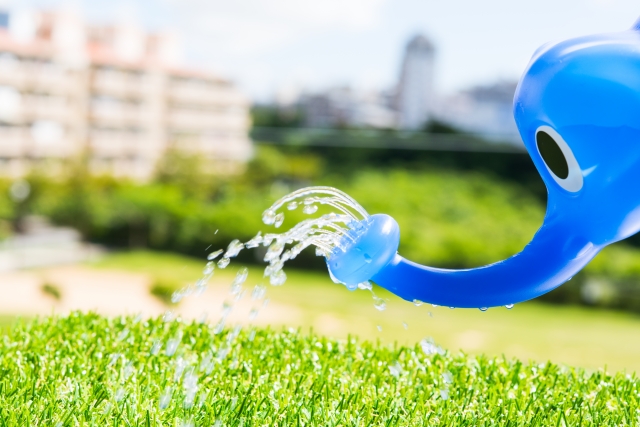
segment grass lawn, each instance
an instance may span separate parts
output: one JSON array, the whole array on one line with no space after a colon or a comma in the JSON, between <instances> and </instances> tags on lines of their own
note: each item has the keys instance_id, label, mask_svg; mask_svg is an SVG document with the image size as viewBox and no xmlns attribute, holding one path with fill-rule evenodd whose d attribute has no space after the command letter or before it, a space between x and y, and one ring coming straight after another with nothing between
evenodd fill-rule
<instances>
[{"instance_id":1,"label":"grass lawn","mask_svg":"<svg viewBox=\"0 0 640 427\"><path fill-rule=\"evenodd\" d=\"M4 332L8 330L17 323L23 321L28 320L28 318L19 318L14 316L8 315L0 315L0 331Z\"/></svg>"},{"instance_id":2,"label":"grass lawn","mask_svg":"<svg viewBox=\"0 0 640 427\"><path fill-rule=\"evenodd\" d=\"M552 363L532 364L501 358L476 357L437 352L433 347L416 345L408 347L374 344L351 339L338 341L294 331L245 330L236 335L227 329L216 335L208 324L163 323L160 319L106 318L90 314L74 313L65 318L44 318L31 323L18 323L0 342L0 424L6 426L24 425L43 426L235 426L518 426L632 426L638 423L640 389L636 376L585 371L561 367Z\"/></svg>"},{"instance_id":3,"label":"grass lawn","mask_svg":"<svg viewBox=\"0 0 640 427\"><path fill-rule=\"evenodd\" d=\"M388 299L386 311L379 311L374 308L371 295L366 291L351 292L331 282L326 273L286 270L289 278L283 287L268 287L268 297L274 302L295 308L299 314L294 322L273 324L300 327L304 331L311 329L322 335L342 339L351 334L367 340L412 345L426 337L433 337L436 343L453 352L461 349L470 354L485 354L493 357L502 355L540 362L551 361L558 364L595 369L605 367L610 371L640 372L640 316L630 313L590 309L581 307L547 305L533 302L516 305L513 309L495 308L485 312L431 306L427 304L417 307L382 290L375 290L378 295ZM179 283L187 283L200 277L204 261L172 254L142 251L112 254L92 266L96 268L118 269L145 273L158 278L168 278ZM228 286L240 265L234 262L224 270L216 270L214 286ZM261 282L261 269L252 266L247 284Z\"/></svg>"}]
</instances>

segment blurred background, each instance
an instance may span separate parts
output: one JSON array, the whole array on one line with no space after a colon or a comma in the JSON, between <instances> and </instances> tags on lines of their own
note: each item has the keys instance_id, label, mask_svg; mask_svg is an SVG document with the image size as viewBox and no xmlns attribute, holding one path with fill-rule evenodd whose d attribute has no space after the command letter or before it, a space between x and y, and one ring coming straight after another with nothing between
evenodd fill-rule
<instances>
[{"instance_id":1,"label":"blurred background","mask_svg":"<svg viewBox=\"0 0 640 427\"><path fill-rule=\"evenodd\" d=\"M262 229L261 212L286 193L307 185L330 185L349 193L371 213L386 212L398 220L402 229L401 253L412 260L440 267L469 268L501 260L520 251L543 221L547 191L522 144L510 110L518 79L536 48L548 41L630 28L640 11L632 0L509 1L361 0L241 0L35 1L0 2L0 277L2 321L79 309L114 314L160 315L169 309L187 318L219 317L229 284L240 265L249 266L251 285L261 280L260 251L243 251L228 269L216 271L213 288L204 296L172 304L172 292L200 278L207 254L237 238L245 242ZM412 305L377 289L375 293L387 299L387 310L375 310L368 291L351 292L329 281L323 261L309 251L288 265L289 282L270 290L257 324L296 327L338 337L350 334L391 343L412 344L428 336L447 349L570 364L591 369L640 370L640 239L635 237L607 249L570 282L534 302L485 312ZM291 227L304 216L293 212L284 223ZM250 316L238 309L233 322L247 322ZM239 304L249 311L254 301Z\"/></svg>"}]
</instances>

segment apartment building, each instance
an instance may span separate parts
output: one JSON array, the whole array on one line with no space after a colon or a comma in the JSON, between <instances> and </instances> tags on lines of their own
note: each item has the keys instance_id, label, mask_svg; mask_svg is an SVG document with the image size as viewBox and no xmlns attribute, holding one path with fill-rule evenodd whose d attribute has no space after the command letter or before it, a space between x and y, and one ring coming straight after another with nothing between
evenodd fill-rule
<instances>
[{"instance_id":1,"label":"apartment building","mask_svg":"<svg viewBox=\"0 0 640 427\"><path fill-rule=\"evenodd\" d=\"M210 73L181 67L175 37L170 34L147 34L130 21L109 26L89 26L73 9L48 12L22 10L0 14L0 175L18 177L35 168L54 170L64 164L61 160L82 156L87 159L92 171L145 180L152 175L158 159L171 147L205 156L212 171L225 174L237 172L251 155L252 147L249 137L249 103L230 81Z\"/></svg>"}]
</instances>

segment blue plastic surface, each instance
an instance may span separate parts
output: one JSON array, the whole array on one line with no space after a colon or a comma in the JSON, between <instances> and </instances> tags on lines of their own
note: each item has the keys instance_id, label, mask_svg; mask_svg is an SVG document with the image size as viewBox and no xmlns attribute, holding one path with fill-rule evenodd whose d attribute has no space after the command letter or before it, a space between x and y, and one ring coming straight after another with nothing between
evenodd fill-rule
<instances>
[{"instance_id":1,"label":"blue plastic surface","mask_svg":"<svg viewBox=\"0 0 640 427\"><path fill-rule=\"evenodd\" d=\"M407 300L416 300L452 307L478 308L513 304L537 297L564 283L580 270L605 246L635 234L640 230L640 23L630 30L613 34L593 35L545 45L536 51L519 84L514 99L514 115L525 146L548 189L548 205L544 222L530 243L517 255L494 264L468 270L450 270L418 265L396 254L374 272L349 250L334 254L328 262L333 275L346 281L369 279ZM375 227L366 234L365 250L378 246L378 253L396 252L397 239L393 233L382 233ZM538 147L546 136L551 137L566 160L555 168L544 160Z\"/></svg>"}]
</instances>

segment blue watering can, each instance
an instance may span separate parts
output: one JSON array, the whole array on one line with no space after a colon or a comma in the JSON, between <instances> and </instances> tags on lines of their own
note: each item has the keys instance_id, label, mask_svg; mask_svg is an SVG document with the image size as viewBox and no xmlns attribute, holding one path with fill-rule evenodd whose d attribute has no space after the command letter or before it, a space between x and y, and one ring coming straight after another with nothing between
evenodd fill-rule
<instances>
[{"instance_id":1,"label":"blue watering can","mask_svg":"<svg viewBox=\"0 0 640 427\"><path fill-rule=\"evenodd\" d=\"M473 269L455 270L427 267L410 261L397 254L400 232L397 222L388 215L376 214L362 220L356 238L344 242L342 249L334 249L327 262L331 275L349 286L370 280L407 300L417 300L450 307L480 308L509 305L538 297L569 280L606 246L633 235L640 230L640 20L632 29L618 33L586 36L543 46L535 52L516 90L513 107L515 119L526 148L547 187L548 204L544 222L531 241L520 253L500 262Z\"/></svg>"}]
</instances>

